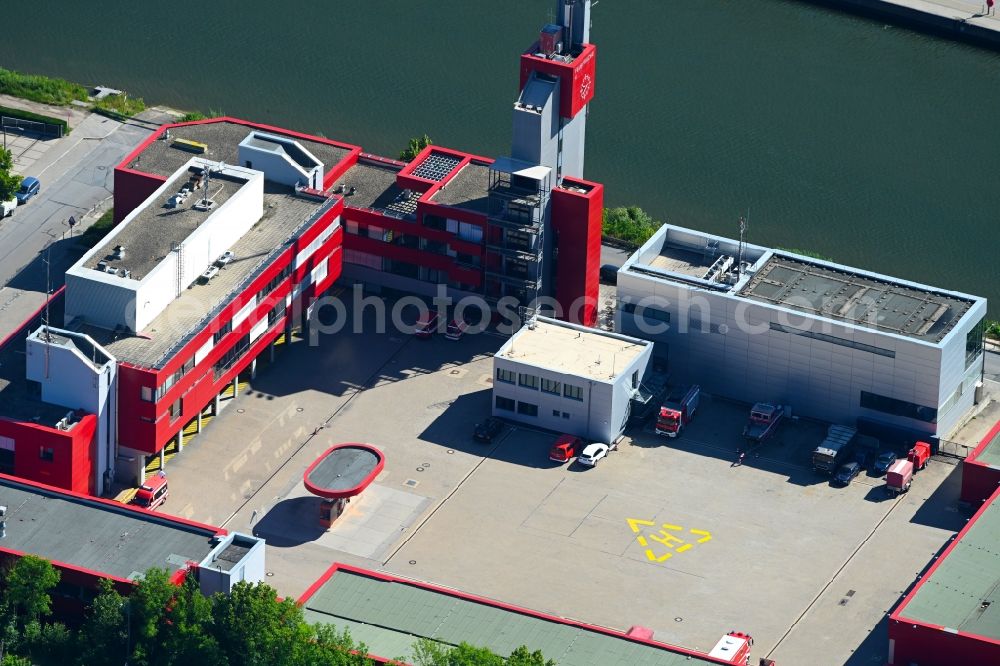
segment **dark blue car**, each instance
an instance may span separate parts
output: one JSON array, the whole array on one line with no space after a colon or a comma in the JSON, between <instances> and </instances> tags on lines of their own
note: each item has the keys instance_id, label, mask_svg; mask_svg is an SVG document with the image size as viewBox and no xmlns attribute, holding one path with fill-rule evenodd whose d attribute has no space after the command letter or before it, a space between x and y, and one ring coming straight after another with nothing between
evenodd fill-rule
<instances>
[{"instance_id":1,"label":"dark blue car","mask_svg":"<svg viewBox=\"0 0 1000 666\"><path fill-rule=\"evenodd\" d=\"M15 194L19 205L23 205L28 202L31 198L39 193L40 189L40 181L34 177L27 177L23 179L20 189Z\"/></svg>"}]
</instances>

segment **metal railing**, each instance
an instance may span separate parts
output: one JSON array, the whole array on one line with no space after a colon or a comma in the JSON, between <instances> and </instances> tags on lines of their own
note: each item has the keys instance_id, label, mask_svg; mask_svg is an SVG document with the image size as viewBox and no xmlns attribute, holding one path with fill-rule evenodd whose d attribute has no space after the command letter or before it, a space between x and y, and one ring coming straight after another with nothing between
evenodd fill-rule
<instances>
[{"instance_id":1,"label":"metal railing","mask_svg":"<svg viewBox=\"0 0 1000 666\"><path fill-rule=\"evenodd\" d=\"M45 137L56 138L62 138L64 130L63 125L28 120L10 116L0 115L0 125L5 133L8 130L26 133L37 134Z\"/></svg>"}]
</instances>

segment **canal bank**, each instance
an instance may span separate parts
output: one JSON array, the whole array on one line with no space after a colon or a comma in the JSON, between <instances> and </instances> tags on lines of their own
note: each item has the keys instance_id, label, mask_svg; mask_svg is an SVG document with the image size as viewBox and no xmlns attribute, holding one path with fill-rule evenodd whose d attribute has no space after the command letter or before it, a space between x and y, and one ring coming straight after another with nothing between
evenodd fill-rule
<instances>
[{"instance_id":1,"label":"canal bank","mask_svg":"<svg viewBox=\"0 0 1000 666\"><path fill-rule=\"evenodd\" d=\"M900 25L938 36L949 38L988 48L1000 49L1000 16L996 15L997 6L988 12L984 0L807 0L811 3L832 7Z\"/></svg>"}]
</instances>

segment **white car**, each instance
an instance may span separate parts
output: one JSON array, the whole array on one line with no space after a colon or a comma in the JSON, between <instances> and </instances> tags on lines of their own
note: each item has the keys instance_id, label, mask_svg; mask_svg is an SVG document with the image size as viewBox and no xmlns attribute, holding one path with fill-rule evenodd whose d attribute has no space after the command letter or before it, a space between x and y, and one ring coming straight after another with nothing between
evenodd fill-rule
<instances>
[{"instance_id":1,"label":"white car","mask_svg":"<svg viewBox=\"0 0 1000 666\"><path fill-rule=\"evenodd\" d=\"M8 201L0 201L0 219L12 215L14 210L17 206L18 202L17 198L13 198Z\"/></svg>"},{"instance_id":2,"label":"white car","mask_svg":"<svg viewBox=\"0 0 1000 666\"><path fill-rule=\"evenodd\" d=\"M234 253L230 251L225 251L214 263L214 265L220 268L224 267L230 263L235 259Z\"/></svg>"},{"instance_id":3,"label":"white car","mask_svg":"<svg viewBox=\"0 0 1000 666\"><path fill-rule=\"evenodd\" d=\"M585 447L577 459L580 464L592 467L596 466L597 462L607 456L612 447L603 443L591 443Z\"/></svg>"}]
</instances>

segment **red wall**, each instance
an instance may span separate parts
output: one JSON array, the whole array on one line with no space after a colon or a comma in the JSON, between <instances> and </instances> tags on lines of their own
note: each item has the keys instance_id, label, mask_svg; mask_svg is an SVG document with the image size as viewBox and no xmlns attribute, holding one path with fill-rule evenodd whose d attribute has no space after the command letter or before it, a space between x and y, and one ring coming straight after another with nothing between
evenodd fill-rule
<instances>
[{"instance_id":1,"label":"red wall","mask_svg":"<svg viewBox=\"0 0 1000 666\"><path fill-rule=\"evenodd\" d=\"M94 452L97 417L86 413L71 430L63 431L31 423L0 419L0 435L15 439L14 476L89 495L95 490L92 475L95 457ZM53 461L42 460L40 453L43 448L53 448Z\"/></svg>"},{"instance_id":2,"label":"red wall","mask_svg":"<svg viewBox=\"0 0 1000 666\"><path fill-rule=\"evenodd\" d=\"M158 370L141 368L124 364L119 365L119 440L121 445L150 454L157 453L188 423L197 416L238 373L248 366L256 355L283 332L285 318L278 319L262 337L258 339L236 364L216 380L213 365L277 304L291 292L294 284L321 262L330 258L327 278L317 285L313 285L303 296L319 293L340 276L343 228L336 229L329 239L259 304L251 315L222 339L197 366L183 377L155 403L140 399L142 386L156 388L195 354L205 343L273 278L294 261L295 255L315 239L343 211L341 202L329 211L307 230L211 322ZM168 409L178 398L182 398L182 413L172 419Z\"/></svg>"},{"instance_id":3,"label":"red wall","mask_svg":"<svg viewBox=\"0 0 1000 666\"><path fill-rule=\"evenodd\" d=\"M520 86L522 90L531 73L534 71L560 78L560 114L566 118L572 118L591 101L594 95L596 67L596 46L587 43L579 56L569 63L537 57L529 53L521 55Z\"/></svg>"},{"instance_id":4,"label":"red wall","mask_svg":"<svg viewBox=\"0 0 1000 666\"><path fill-rule=\"evenodd\" d=\"M166 182L166 178L129 169L119 166L114 169L114 223L117 224L135 209Z\"/></svg>"},{"instance_id":5,"label":"red wall","mask_svg":"<svg viewBox=\"0 0 1000 666\"><path fill-rule=\"evenodd\" d=\"M976 637L966 634L958 634L903 619L890 619L888 630L890 643L890 666L908 666L913 663L922 666L955 666L961 664L1000 664L1000 642L981 637Z\"/></svg>"},{"instance_id":6,"label":"red wall","mask_svg":"<svg viewBox=\"0 0 1000 666\"><path fill-rule=\"evenodd\" d=\"M555 268L556 295L565 319L588 326L593 326L597 320L599 289L599 275L601 244L601 226L603 206L603 185L569 178L564 178L562 188L554 188L552 192L552 226L557 235L557 264ZM587 189L586 194L563 189L575 185Z\"/></svg>"},{"instance_id":7,"label":"red wall","mask_svg":"<svg viewBox=\"0 0 1000 666\"><path fill-rule=\"evenodd\" d=\"M963 461L962 474L961 501L971 504L974 510L978 510L981 504L991 497L1000 485L1000 469L992 467L978 461L978 457L1000 433L1000 422L999 420L980 442L976 449Z\"/></svg>"}]
</instances>

